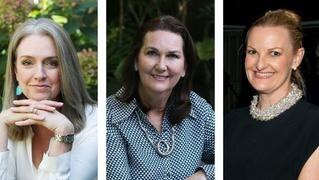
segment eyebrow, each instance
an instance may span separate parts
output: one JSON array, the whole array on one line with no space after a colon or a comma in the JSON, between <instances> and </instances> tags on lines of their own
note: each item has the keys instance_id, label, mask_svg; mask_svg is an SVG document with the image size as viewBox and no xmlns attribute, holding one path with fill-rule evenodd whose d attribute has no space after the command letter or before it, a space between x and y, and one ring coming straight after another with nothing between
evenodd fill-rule
<instances>
[{"instance_id":1,"label":"eyebrow","mask_svg":"<svg viewBox=\"0 0 319 180\"><path fill-rule=\"evenodd\" d=\"M174 50L172 51L168 51L169 54L181 54L182 52L178 50ZM150 49L152 50L159 51L157 48L150 46L144 48L147 50Z\"/></svg>"},{"instance_id":2,"label":"eyebrow","mask_svg":"<svg viewBox=\"0 0 319 180\"><path fill-rule=\"evenodd\" d=\"M29 58L36 58L33 56L27 55L23 55L18 57L19 58L24 58L22 57ZM57 56L51 56L44 58L45 59L56 59L59 57Z\"/></svg>"},{"instance_id":3,"label":"eyebrow","mask_svg":"<svg viewBox=\"0 0 319 180\"><path fill-rule=\"evenodd\" d=\"M274 47L266 50L273 50L277 49L284 50L283 48L279 47ZM247 48L245 49L250 48L255 50L257 49L251 46L247 45Z\"/></svg>"}]
</instances>

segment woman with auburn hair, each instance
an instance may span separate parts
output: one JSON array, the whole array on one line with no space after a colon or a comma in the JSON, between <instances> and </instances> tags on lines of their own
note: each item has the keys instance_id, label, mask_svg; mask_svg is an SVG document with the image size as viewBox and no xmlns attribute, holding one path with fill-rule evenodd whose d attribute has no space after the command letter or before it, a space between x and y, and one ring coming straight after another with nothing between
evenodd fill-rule
<instances>
[{"instance_id":1,"label":"woman with auburn hair","mask_svg":"<svg viewBox=\"0 0 319 180\"><path fill-rule=\"evenodd\" d=\"M11 38L8 50L8 58L6 68L3 102L3 109L0 115L0 179L6 180L17 179L33 180L38 179L97 179L97 111L95 103L90 97L85 87L80 68L78 57L75 49L69 36L62 27L50 19L41 18L36 20L28 20L18 27Z\"/></svg>"}]
</instances>

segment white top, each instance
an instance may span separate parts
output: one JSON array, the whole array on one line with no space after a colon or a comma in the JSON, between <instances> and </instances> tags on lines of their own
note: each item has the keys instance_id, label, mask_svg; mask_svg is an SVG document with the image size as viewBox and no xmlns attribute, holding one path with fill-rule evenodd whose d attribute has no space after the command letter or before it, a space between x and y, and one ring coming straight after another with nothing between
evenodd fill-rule
<instances>
[{"instance_id":1,"label":"white top","mask_svg":"<svg viewBox=\"0 0 319 180\"><path fill-rule=\"evenodd\" d=\"M97 108L89 106L86 109L86 116L87 120L84 128L80 133L76 134L74 140L71 151L58 156L50 157L45 153L37 170L32 161L32 133L27 137L25 141L11 141L9 138L8 147L9 151L4 152L0 152L0 180L67 180L97 180Z\"/></svg>"}]
</instances>

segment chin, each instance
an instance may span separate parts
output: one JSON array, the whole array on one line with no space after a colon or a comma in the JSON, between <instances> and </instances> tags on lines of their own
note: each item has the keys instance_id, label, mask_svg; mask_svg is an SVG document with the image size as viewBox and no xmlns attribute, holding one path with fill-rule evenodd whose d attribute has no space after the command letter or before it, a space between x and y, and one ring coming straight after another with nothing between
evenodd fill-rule
<instances>
[{"instance_id":1,"label":"chin","mask_svg":"<svg viewBox=\"0 0 319 180\"><path fill-rule=\"evenodd\" d=\"M49 95L34 95L32 96L27 96L28 99L31 99L37 101L47 100L51 100L52 98L51 99Z\"/></svg>"}]
</instances>

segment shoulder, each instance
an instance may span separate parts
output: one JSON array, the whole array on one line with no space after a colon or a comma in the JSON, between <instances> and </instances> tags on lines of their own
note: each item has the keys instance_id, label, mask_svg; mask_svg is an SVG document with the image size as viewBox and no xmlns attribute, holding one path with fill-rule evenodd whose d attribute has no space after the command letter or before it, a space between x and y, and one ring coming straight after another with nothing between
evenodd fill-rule
<instances>
[{"instance_id":1,"label":"shoulder","mask_svg":"<svg viewBox=\"0 0 319 180\"><path fill-rule=\"evenodd\" d=\"M311 103L306 100L302 99L297 109L299 109L299 111L297 115L295 116L297 117L308 120L306 122L310 124L310 126L314 127L319 128L319 108L318 106Z\"/></svg>"},{"instance_id":2,"label":"shoulder","mask_svg":"<svg viewBox=\"0 0 319 180\"><path fill-rule=\"evenodd\" d=\"M225 128L231 128L229 127L234 126L237 127L235 126L244 122L245 120L250 118L249 107L247 106L243 107L242 107L235 109L232 110L226 114L225 113L224 120L224 124Z\"/></svg>"},{"instance_id":3,"label":"shoulder","mask_svg":"<svg viewBox=\"0 0 319 180\"><path fill-rule=\"evenodd\" d=\"M86 120L84 128L77 134L76 133L75 138L74 145L82 143L88 141L96 142L97 140L97 129L98 123L97 106L95 105L86 105L85 111L86 115Z\"/></svg>"},{"instance_id":4,"label":"shoulder","mask_svg":"<svg viewBox=\"0 0 319 180\"><path fill-rule=\"evenodd\" d=\"M199 96L199 95L192 91L190 94L191 112L191 116L194 116L198 118L205 116L212 116L214 119L214 110L213 110L211 105L203 98Z\"/></svg>"},{"instance_id":5,"label":"shoulder","mask_svg":"<svg viewBox=\"0 0 319 180\"><path fill-rule=\"evenodd\" d=\"M116 123L124 120L128 118L134 111L137 106L136 100L134 98L131 102L127 103L121 101L117 98L121 92L121 89L119 92L115 94L108 97L106 103L107 103L106 108L106 110L107 122L112 123Z\"/></svg>"},{"instance_id":6,"label":"shoulder","mask_svg":"<svg viewBox=\"0 0 319 180\"><path fill-rule=\"evenodd\" d=\"M240 117L242 116L249 115L249 107L247 106L243 107L242 107L234 109L229 112L225 115L225 119L232 119L240 116Z\"/></svg>"},{"instance_id":7,"label":"shoulder","mask_svg":"<svg viewBox=\"0 0 319 180\"><path fill-rule=\"evenodd\" d=\"M98 112L97 105L86 105L85 109L86 119L86 124L87 124L86 126L91 124L95 124L96 126L98 117Z\"/></svg>"}]
</instances>

